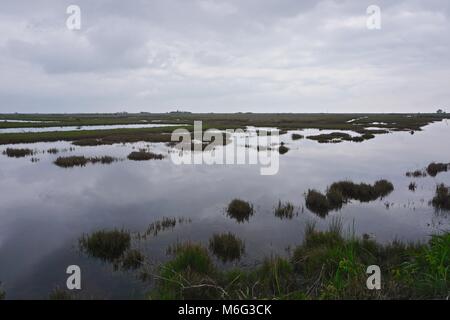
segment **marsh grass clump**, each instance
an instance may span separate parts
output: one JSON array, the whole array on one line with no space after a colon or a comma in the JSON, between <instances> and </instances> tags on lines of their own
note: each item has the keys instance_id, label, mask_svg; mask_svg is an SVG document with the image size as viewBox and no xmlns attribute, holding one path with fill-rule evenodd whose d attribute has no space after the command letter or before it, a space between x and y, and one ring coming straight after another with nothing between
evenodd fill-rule
<instances>
[{"instance_id":1,"label":"marsh grass clump","mask_svg":"<svg viewBox=\"0 0 450 320\"><path fill-rule=\"evenodd\" d=\"M280 202L282 201L279 201L277 206L274 211L275 216L281 219L292 219L294 215L294 208L293 204L289 202L283 203Z\"/></svg>"},{"instance_id":2,"label":"marsh grass clump","mask_svg":"<svg viewBox=\"0 0 450 320\"><path fill-rule=\"evenodd\" d=\"M350 181L342 181L333 183L327 190L325 195L315 190L309 190L306 195L306 205L308 209L322 217L326 216L329 211L341 209L340 208L351 200L358 200L362 202L370 202L386 196L394 190L394 187L392 183L384 179L382 180L376 181L374 185L364 183L356 184Z\"/></svg>"},{"instance_id":3,"label":"marsh grass clump","mask_svg":"<svg viewBox=\"0 0 450 320\"><path fill-rule=\"evenodd\" d=\"M294 133L293 133L291 137L293 141L294 140L299 140L304 138L304 136L300 134Z\"/></svg>"},{"instance_id":4,"label":"marsh grass clump","mask_svg":"<svg viewBox=\"0 0 450 320\"><path fill-rule=\"evenodd\" d=\"M55 148L51 148L47 150L47 153L52 154L57 154L61 151L59 149Z\"/></svg>"},{"instance_id":5,"label":"marsh grass clump","mask_svg":"<svg viewBox=\"0 0 450 320\"><path fill-rule=\"evenodd\" d=\"M153 160L160 160L164 158L165 157L161 154L158 154L144 150L139 150L141 151L135 151L130 153L127 158L130 160L138 161Z\"/></svg>"},{"instance_id":6,"label":"marsh grass clump","mask_svg":"<svg viewBox=\"0 0 450 320\"><path fill-rule=\"evenodd\" d=\"M289 150L289 148L284 145L280 145L278 149L278 150L280 154L284 154L288 152Z\"/></svg>"},{"instance_id":7,"label":"marsh grass clump","mask_svg":"<svg viewBox=\"0 0 450 320\"><path fill-rule=\"evenodd\" d=\"M374 139L375 137L375 135L371 133L364 133L361 137L363 140L367 140Z\"/></svg>"},{"instance_id":8,"label":"marsh grass clump","mask_svg":"<svg viewBox=\"0 0 450 320\"><path fill-rule=\"evenodd\" d=\"M449 168L450 164L442 163L437 163L433 162L428 165L426 169L427 173L431 176L434 177L439 173L443 172L447 172Z\"/></svg>"},{"instance_id":9,"label":"marsh grass clump","mask_svg":"<svg viewBox=\"0 0 450 320\"><path fill-rule=\"evenodd\" d=\"M448 187L443 184L439 184L438 186L437 184L435 195L431 202L433 206L437 209L439 209L450 210L450 196L449 187Z\"/></svg>"},{"instance_id":10,"label":"marsh grass clump","mask_svg":"<svg viewBox=\"0 0 450 320\"><path fill-rule=\"evenodd\" d=\"M373 192L372 199L369 200L375 200L379 198L383 198L390 194L394 189L394 187L392 183L384 179L378 181L376 181L373 187Z\"/></svg>"},{"instance_id":11,"label":"marsh grass clump","mask_svg":"<svg viewBox=\"0 0 450 320\"><path fill-rule=\"evenodd\" d=\"M319 274L327 258L329 258L327 254L324 254L324 249L329 248L342 247L344 243L344 240L341 234L331 231L324 231L326 232L317 231L314 226L306 231L303 242L300 246L296 247L293 253L292 260L296 271L303 274L308 278L312 278ZM325 266L331 269L331 265Z\"/></svg>"},{"instance_id":12,"label":"marsh grass clump","mask_svg":"<svg viewBox=\"0 0 450 320\"><path fill-rule=\"evenodd\" d=\"M409 177L419 178L420 177L426 177L427 175L428 174L424 171L420 170L414 170L416 171L412 171L406 172L406 176Z\"/></svg>"},{"instance_id":13,"label":"marsh grass clump","mask_svg":"<svg viewBox=\"0 0 450 320\"><path fill-rule=\"evenodd\" d=\"M83 156L70 156L68 157L58 157L54 162L57 166L65 168L75 167L76 166L80 166L82 167L86 165L89 161L89 159Z\"/></svg>"},{"instance_id":14,"label":"marsh grass clump","mask_svg":"<svg viewBox=\"0 0 450 320\"><path fill-rule=\"evenodd\" d=\"M231 233L225 233L223 234L214 234L209 241L209 247L212 253L216 256L223 262L229 262L240 259L245 250L245 246L243 241Z\"/></svg>"},{"instance_id":15,"label":"marsh grass clump","mask_svg":"<svg viewBox=\"0 0 450 320\"><path fill-rule=\"evenodd\" d=\"M345 187L349 187L348 183L342 182L340 183L335 183L330 186L327 190L325 197L328 203L327 205L329 210L334 209L336 210L341 208L344 204L348 202L349 194L348 195L349 190L345 190Z\"/></svg>"},{"instance_id":16,"label":"marsh grass clump","mask_svg":"<svg viewBox=\"0 0 450 320\"><path fill-rule=\"evenodd\" d=\"M110 164L119 160L119 159L110 156L92 157L88 158L83 156L69 156L67 157L59 157L53 162L58 166L64 168L69 168L77 166L83 167L87 165L86 164L90 163L94 164L98 163L105 164Z\"/></svg>"},{"instance_id":17,"label":"marsh grass clump","mask_svg":"<svg viewBox=\"0 0 450 320\"><path fill-rule=\"evenodd\" d=\"M356 184L350 181L344 181L333 183L328 189L327 193L338 193L342 194L342 203L346 203L349 199L358 200L362 202L367 202L382 198L386 196L394 190L393 184L386 180L380 180L375 182L374 186L364 183Z\"/></svg>"},{"instance_id":18,"label":"marsh grass clump","mask_svg":"<svg viewBox=\"0 0 450 320\"><path fill-rule=\"evenodd\" d=\"M364 130L360 136L353 136L347 133L343 132L334 132L326 134L323 134L308 136L307 139L314 140L320 143L339 143L345 141L357 142L361 142L375 138L375 135L371 132L366 132Z\"/></svg>"},{"instance_id":19,"label":"marsh grass clump","mask_svg":"<svg viewBox=\"0 0 450 320\"><path fill-rule=\"evenodd\" d=\"M417 184L415 182L411 182L408 187L409 190L414 192L414 190L415 192L417 188Z\"/></svg>"},{"instance_id":20,"label":"marsh grass clump","mask_svg":"<svg viewBox=\"0 0 450 320\"><path fill-rule=\"evenodd\" d=\"M249 221L250 216L252 216L254 212L253 205L250 204L250 203L240 199L233 199L229 204L227 210L227 215L235 219L239 223L246 221Z\"/></svg>"},{"instance_id":21,"label":"marsh grass clump","mask_svg":"<svg viewBox=\"0 0 450 320\"><path fill-rule=\"evenodd\" d=\"M220 298L221 291L215 283L214 279L217 275L217 270L207 250L202 245L191 243L185 243L177 246L177 248L174 252L175 257L170 261L160 267L158 280L152 298L165 299L215 299Z\"/></svg>"},{"instance_id":22,"label":"marsh grass clump","mask_svg":"<svg viewBox=\"0 0 450 320\"><path fill-rule=\"evenodd\" d=\"M355 136L350 139L344 139L342 140L349 141L358 142L362 142L366 139L363 138L363 136Z\"/></svg>"},{"instance_id":23,"label":"marsh grass clump","mask_svg":"<svg viewBox=\"0 0 450 320\"><path fill-rule=\"evenodd\" d=\"M110 156L103 156L99 157L93 157L89 158L89 162L93 164L97 163L106 164L110 164L116 161L118 161L118 159Z\"/></svg>"},{"instance_id":24,"label":"marsh grass clump","mask_svg":"<svg viewBox=\"0 0 450 320\"><path fill-rule=\"evenodd\" d=\"M313 189L309 189L305 197L305 199L306 207L311 211L317 214L322 217L326 216L330 210L330 206L327 197L318 191Z\"/></svg>"},{"instance_id":25,"label":"marsh grass clump","mask_svg":"<svg viewBox=\"0 0 450 320\"><path fill-rule=\"evenodd\" d=\"M307 225L302 243L297 246L289 259L276 256L265 258L261 264L250 268L238 268L220 271L215 267L206 249L200 245L188 243L178 245L173 259L160 267L156 277L157 285L150 297L162 299L300 299L444 299L448 296L450 263L450 233L435 235L426 243L407 244L397 241L387 244L379 244L367 236L359 237L354 234L343 235L342 220L334 218L327 230L319 231L312 222ZM379 265L383 273L382 290L367 290L365 285L367 278L366 267L374 264Z\"/></svg>"},{"instance_id":26,"label":"marsh grass clump","mask_svg":"<svg viewBox=\"0 0 450 320\"><path fill-rule=\"evenodd\" d=\"M439 173L448 171L450 167L450 163L440 163L432 162L423 170L419 170L411 171L407 172L406 175L408 177L413 177L417 178L421 177L425 177L428 175L427 174L432 177L436 177Z\"/></svg>"},{"instance_id":27,"label":"marsh grass clump","mask_svg":"<svg viewBox=\"0 0 450 320\"><path fill-rule=\"evenodd\" d=\"M115 262L123 256L121 255L130 248L131 238L129 231L114 229L116 230L103 230L97 231L89 235L83 235L79 241L79 246L82 251L93 257L101 259L102 261L111 262Z\"/></svg>"},{"instance_id":28,"label":"marsh grass clump","mask_svg":"<svg viewBox=\"0 0 450 320\"><path fill-rule=\"evenodd\" d=\"M19 149L13 148L7 148L7 149L3 151L3 154L9 157L12 157L17 158L29 156L34 154L35 153L32 149L24 148Z\"/></svg>"},{"instance_id":29,"label":"marsh grass clump","mask_svg":"<svg viewBox=\"0 0 450 320\"><path fill-rule=\"evenodd\" d=\"M308 136L307 139L314 140L320 143L337 143L341 142L345 140L350 140L353 138L347 133L337 132L333 132L328 134L323 134Z\"/></svg>"}]
</instances>

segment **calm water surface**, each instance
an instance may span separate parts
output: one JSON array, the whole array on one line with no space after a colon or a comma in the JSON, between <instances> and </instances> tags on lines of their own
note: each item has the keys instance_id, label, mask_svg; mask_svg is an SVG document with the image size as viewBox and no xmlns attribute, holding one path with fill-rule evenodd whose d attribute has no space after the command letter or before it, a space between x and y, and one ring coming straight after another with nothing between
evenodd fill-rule
<instances>
[{"instance_id":1,"label":"calm water surface","mask_svg":"<svg viewBox=\"0 0 450 320\"><path fill-rule=\"evenodd\" d=\"M280 136L290 149L288 153L280 156L280 169L278 175L261 177L258 165L174 165L169 158L159 161L134 162L126 160L107 165L88 165L82 168L61 169L52 163L58 155L113 155L124 159L129 152L149 145L145 143L90 147L81 147L56 155L41 152L35 156L41 160L33 164L29 158L10 158L0 154L0 278L8 298L46 298L51 290L57 286L64 287L66 279L65 268L71 264L78 264L82 270L83 295L87 297L110 298L141 298L151 284L143 284L134 273L114 272L111 266L85 256L76 247L81 234L101 229L124 228L133 231L145 231L148 225L163 217L189 217L192 222L180 225L134 245L144 250L150 261L157 263L168 258L165 253L168 245L185 240L207 243L212 234L231 231L245 241L246 255L237 265L252 266L271 254L289 255L289 248L302 242L304 226L307 221L316 221L319 228L325 228L333 217L341 217L346 230L353 230L358 234L366 233L383 243L398 239L406 241L426 241L430 234L450 229L449 215L435 211L429 204L437 183L450 184L450 173L442 173L437 176L417 179L407 178L404 172L423 168L432 161L450 162L450 150L447 146L450 136L450 128L445 121L427 126L424 131L415 133L399 132L379 136L363 143L345 142L337 144L321 144L306 139L291 141L291 133ZM394 185L395 191L386 198L369 203L352 202L339 211L334 211L322 219L304 208L304 193L311 188L324 191L329 184L342 179L371 183L379 179L389 179ZM255 213L248 222L239 224L225 214L226 205L236 196L254 204ZM298 213L292 220L281 220L273 215L273 211L279 200L293 202ZM67 142L13 145L42 151L54 147L62 149L72 146ZM168 154L169 148L163 144L150 144L151 151ZM408 191L408 184L415 180L418 186L416 192ZM317 130L294 131L303 134L317 134ZM0 146L1 151L9 146Z\"/></svg>"}]
</instances>

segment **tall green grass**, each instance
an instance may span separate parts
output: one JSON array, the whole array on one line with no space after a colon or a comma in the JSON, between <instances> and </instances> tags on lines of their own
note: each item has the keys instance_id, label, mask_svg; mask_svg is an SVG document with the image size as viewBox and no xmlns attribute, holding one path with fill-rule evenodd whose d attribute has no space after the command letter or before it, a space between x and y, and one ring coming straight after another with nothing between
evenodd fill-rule
<instances>
[{"instance_id":1,"label":"tall green grass","mask_svg":"<svg viewBox=\"0 0 450 320\"><path fill-rule=\"evenodd\" d=\"M75 166L83 167L90 163L94 164L98 163L105 164L110 164L114 162L118 161L118 159L110 156L91 157L79 156L69 156L67 157L58 157L54 162L54 164L60 167L64 168L68 168L77 167Z\"/></svg>"},{"instance_id":2,"label":"tall green grass","mask_svg":"<svg viewBox=\"0 0 450 320\"><path fill-rule=\"evenodd\" d=\"M243 254L245 250L245 245L243 241L231 233L225 233L221 234L214 234L209 241L209 247L212 253L216 256L223 262L228 262L240 259Z\"/></svg>"},{"instance_id":3,"label":"tall green grass","mask_svg":"<svg viewBox=\"0 0 450 320\"><path fill-rule=\"evenodd\" d=\"M260 265L248 268L237 268L229 270L218 270L209 256L207 250L200 245L191 243L180 245L173 260L162 266L157 276L158 286L151 295L152 298L183 299L199 298L214 299L435 299L444 299L449 296L450 236L449 232L433 236L428 243L407 244L397 241L383 245L376 242L367 236L357 238L353 231L344 236L341 219L334 219L325 231L317 230L315 224L307 223L303 242L295 248L289 259L273 256L263 259ZM366 270L369 265L379 265L382 272L381 290L368 290L366 286L367 275Z\"/></svg>"},{"instance_id":4,"label":"tall green grass","mask_svg":"<svg viewBox=\"0 0 450 320\"><path fill-rule=\"evenodd\" d=\"M198 244L186 243L178 246L174 253L174 259L159 267L159 273L156 278L157 280L156 288L150 296L151 298L162 299L214 299L220 297L219 287L215 283L213 279L217 274L217 270L212 261L206 249Z\"/></svg>"}]
</instances>

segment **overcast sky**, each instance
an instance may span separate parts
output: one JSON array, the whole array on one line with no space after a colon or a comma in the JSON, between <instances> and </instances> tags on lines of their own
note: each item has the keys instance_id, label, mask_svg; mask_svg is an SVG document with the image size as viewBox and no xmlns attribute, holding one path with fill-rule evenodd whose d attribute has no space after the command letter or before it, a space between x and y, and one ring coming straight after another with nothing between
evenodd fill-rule
<instances>
[{"instance_id":1,"label":"overcast sky","mask_svg":"<svg viewBox=\"0 0 450 320\"><path fill-rule=\"evenodd\" d=\"M430 112L450 106L450 0L375 1L232 0L226 1L204 0L102 0L42 1L0 0L0 112L106 112L129 111L167 112L175 109L202 112ZM81 30L68 30L66 7L73 3L81 8ZM366 8L373 3L381 8L381 30L368 30Z\"/></svg>"}]
</instances>

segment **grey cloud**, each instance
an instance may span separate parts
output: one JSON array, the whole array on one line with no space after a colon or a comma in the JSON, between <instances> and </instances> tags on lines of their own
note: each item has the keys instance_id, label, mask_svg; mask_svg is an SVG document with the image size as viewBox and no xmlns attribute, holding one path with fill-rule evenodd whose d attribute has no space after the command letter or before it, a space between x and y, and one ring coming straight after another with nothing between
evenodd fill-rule
<instances>
[{"instance_id":1,"label":"grey cloud","mask_svg":"<svg viewBox=\"0 0 450 320\"><path fill-rule=\"evenodd\" d=\"M82 30L70 31L65 28L65 7L73 2L44 0L40 1L17 1L4 3L0 16L0 27L3 36L0 40L0 67L5 77L0 78L0 112L68 112L119 111L126 108L130 111L169 111L175 106L193 111L316 112L368 112L434 111L437 106L447 106L450 95L446 86L450 79L449 51L450 3L444 0L421 1L417 0L376 1L382 11L382 30L370 31L365 27L365 9L375 1L326 0L320 1L277 0L151 0L121 1L117 0L75 1L82 9Z\"/></svg>"}]
</instances>

